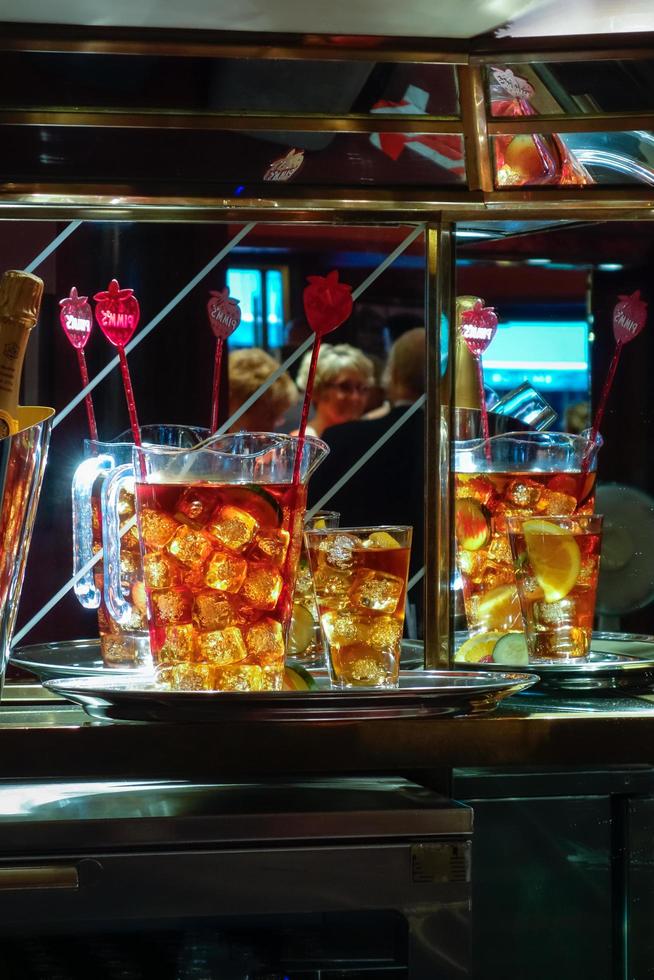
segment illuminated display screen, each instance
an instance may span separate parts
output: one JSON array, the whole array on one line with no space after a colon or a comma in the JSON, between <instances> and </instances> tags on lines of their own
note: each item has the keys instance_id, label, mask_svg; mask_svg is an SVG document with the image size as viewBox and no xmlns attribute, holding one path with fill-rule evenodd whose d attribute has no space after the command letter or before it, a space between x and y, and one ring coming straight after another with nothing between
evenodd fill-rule
<instances>
[{"instance_id":1,"label":"illuminated display screen","mask_svg":"<svg viewBox=\"0 0 654 980\"><path fill-rule=\"evenodd\" d=\"M513 389L526 380L536 389L587 393L589 388L589 329L586 320L572 321L516 321L500 322L497 333L483 360L485 382L495 390Z\"/></svg>"}]
</instances>

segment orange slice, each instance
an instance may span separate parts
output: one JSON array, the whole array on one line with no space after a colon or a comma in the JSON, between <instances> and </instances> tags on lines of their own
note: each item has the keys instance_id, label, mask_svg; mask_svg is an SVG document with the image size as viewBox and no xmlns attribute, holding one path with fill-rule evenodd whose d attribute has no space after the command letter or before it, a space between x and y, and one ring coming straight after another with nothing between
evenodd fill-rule
<instances>
[{"instance_id":1,"label":"orange slice","mask_svg":"<svg viewBox=\"0 0 654 980\"><path fill-rule=\"evenodd\" d=\"M536 579L543 590L545 602L554 602L566 597L576 583L581 569L581 559L579 547L572 533L547 520L533 519L523 522L523 529L529 559Z\"/></svg>"},{"instance_id":2,"label":"orange slice","mask_svg":"<svg viewBox=\"0 0 654 980\"><path fill-rule=\"evenodd\" d=\"M521 611L519 599L515 586L511 584L504 584L495 587L479 597L476 613L476 617L480 625L487 630L500 630L504 631L518 628L521 623Z\"/></svg>"},{"instance_id":3,"label":"orange slice","mask_svg":"<svg viewBox=\"0 0 654 980\"><path fill-rule=\"evenodd\" d=\"M454 658L456 662L474 663L487 662L492 661L493 650L497 641L505 634L498 632L488 632L474 635L467 639L455 653Z\"/></svg>"}]
</instances>

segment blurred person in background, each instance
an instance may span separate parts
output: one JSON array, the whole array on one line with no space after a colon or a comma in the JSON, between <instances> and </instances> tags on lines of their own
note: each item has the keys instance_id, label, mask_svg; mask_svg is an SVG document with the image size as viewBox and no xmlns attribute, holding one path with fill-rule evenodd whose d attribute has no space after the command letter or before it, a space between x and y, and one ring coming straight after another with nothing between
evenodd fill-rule
<instances>
[{"instance_id":1,"label":"blurred person in background","mask_svg":"<svg viewBox=\"0 0 654 980\"><path fill-rule=\"evenodd\" d=\"M389 524L410 525L414 528L410 570L411 575L423 566L424 516L424 410L418 409L375 453L324 506L341 513L341 526L369 526ZM420 327L408 331L399 337L391 347L386 371L390 408L385 415L372 419L362 419L325 429L322 436L330 447L330 453L313 475L309 484L309 505L314 506L322 497L407 410L425 391L425 329ZM418 607L418 624L421 618L420 587L411 598Z\"/></svg>"},{"instance_id":2,"label":"blurred person in background","mask_svg":"<svg viewBox=\"0 0 654 980\"><path fill-rule=\"evenodd\" d=\"M279 362L261 348L245 348L230 352L228 358L229 412L230 417L270 376L279 366ZM285 372L272 383L234 424L229 431L275 431L287 411L299 398L298 389L288 374Z\"/></svg>"},{"instance_id":3,"label":"blurred person in background","mask_svg":"<svg viewBox=\"0 0 654 980\"><path fill-rule=\"evenodd\" d=\"M323 342L320 351L314 380L312 402L314 411L306 434L322 437L324 430L360 418L366 409L368 394L374 380L374 371L372 361L359 349L347 344L334 345ZM303 392L306 388L311 358L310 349L304 356L297 374L297 385Z\"/></svg>"}]
</instances>

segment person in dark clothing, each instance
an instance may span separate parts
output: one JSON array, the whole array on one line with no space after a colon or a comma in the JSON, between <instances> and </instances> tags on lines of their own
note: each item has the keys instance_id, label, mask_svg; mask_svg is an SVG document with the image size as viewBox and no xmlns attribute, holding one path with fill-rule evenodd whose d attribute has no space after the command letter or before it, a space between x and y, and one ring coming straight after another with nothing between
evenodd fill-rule
<instances>
[{"instance_id":1,"label":"person in dark clothing","mask_svg":"<svg viewBox=\"0 0 654 980\"><path fill-rule=\"evenodd\" d=\"M424 472L424 410L420 408L400 427L324 506L339 512L341 526L370 526L382 524L409 524L414 528L411 556L410 575L423 566L424 531L423 522L425 477ZM363 419L326 428L321 438L330 446L330 453L311 479L309 486L309 503L312 507L407 410L425 391L425 333L424 328L415 328L402 335L392 346L387 367L388 389L391 407L387 414L375 419ZM418 585L410 597L415 603L422 591Z\"/></svg>"}]
</instances>

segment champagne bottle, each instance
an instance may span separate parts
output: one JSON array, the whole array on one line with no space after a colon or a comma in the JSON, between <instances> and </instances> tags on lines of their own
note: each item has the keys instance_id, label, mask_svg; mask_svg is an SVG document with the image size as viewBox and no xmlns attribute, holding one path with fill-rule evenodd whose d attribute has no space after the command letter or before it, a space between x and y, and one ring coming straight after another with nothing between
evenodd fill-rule
<instances>
[{"instance_id":1,"label":"champagne bottle","mask_svg":"<svg viewBox=\"0 0 654 980\"><path fill-rule=\"evenodd\" d=\"M43 283L41 279L27 272L12 270L5 272L0 280L0 439L14 434L21 428L18 419L18 398L24 358L30 334L38 319L43 291Z\"/></svg>"},{"instance_id":2,"label":"champagne bottle","mask_svg":"<svg viewBox=\"0 0 654 980\"><path fill-rule=\"evenodd\" d=\"M458 296L456 300L456 327L454 403L457 408L481 410L481 398L476 361L466 343L461 332L461 320L463 313L474 308L475 304L481 301L476 296Z\"/></svg>"}]
</instances>

